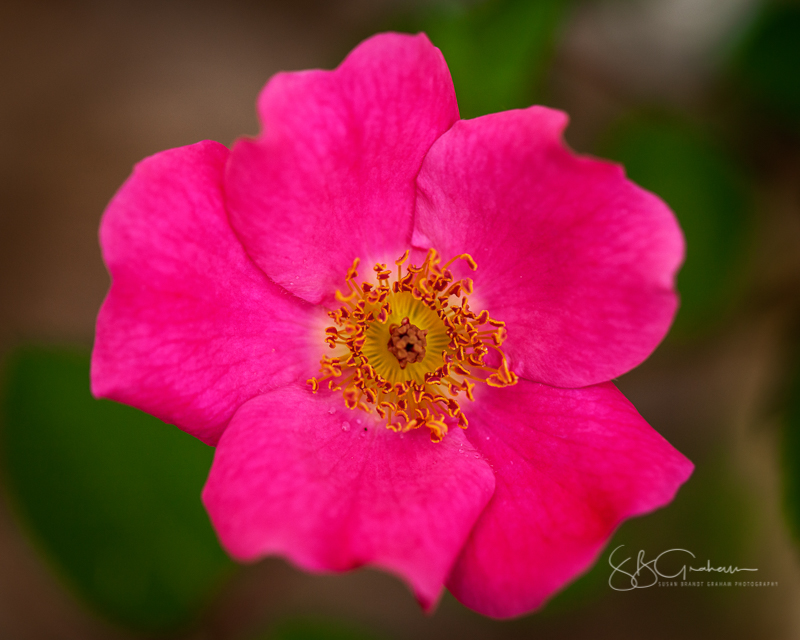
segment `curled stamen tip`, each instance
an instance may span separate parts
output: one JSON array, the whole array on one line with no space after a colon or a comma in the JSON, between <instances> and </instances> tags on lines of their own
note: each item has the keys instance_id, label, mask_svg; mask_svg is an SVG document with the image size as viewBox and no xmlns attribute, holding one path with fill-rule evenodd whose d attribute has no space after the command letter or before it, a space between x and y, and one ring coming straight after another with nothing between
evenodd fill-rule
<instances>
[{"instance_id":1,"label":"curled stamen tip","mask_svg":"<svg viewBox=\"0 0 800 640\"><path fill-rule=\"evenodd\" d=\"M356 257L353 262L351 267L348 270L346 278L348 280L355 280L358 276L357 269L360 263L360 258Z\"/></svg>"},{"instance_id":2,"label":"curled stamen tip","mask_svg":"<svg viewBox=\"0 0 800 640\"><path fill-rule=\"evenodd\" d=\"M338 289L335 294L336 301L347 303L353 300L356 296L358 292L352 292L350 295L346 296Z\"/></svg>"}]
</instances>

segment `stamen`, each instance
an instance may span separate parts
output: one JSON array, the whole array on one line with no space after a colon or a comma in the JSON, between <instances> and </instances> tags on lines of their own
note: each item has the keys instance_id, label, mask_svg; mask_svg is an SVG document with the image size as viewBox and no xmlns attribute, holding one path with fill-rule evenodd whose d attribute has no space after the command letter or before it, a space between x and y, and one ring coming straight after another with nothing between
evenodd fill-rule
<instances>
[{"instance_id":1,"label":"stamen","mask_svg":"<svg viewBox=\"0 0 800 640\"><path fill-rule=\"evenodd\" d=\"M473 272L478 266L469 254L458 255L442 266L437 251L430 249L421 268L408 264L401 273L409 255L408 250L395 263L397 270L396 279L390 283L393 274L386 264L376 264L373 269L379 284L358 281L359 258L355 260L346 277L347 292L336 291L336 298L343 306L328 313L335 325L325 329L325 341L331 349L346 350L338 357L322 356L320 375L308 381L315 393L325 384L331 391L342 391L345 406L353 410L376 411L391 430L403 432L426 426L434 443L441 441L451 425L466 429L469 423L457 400L462 391L468 402L474 400L473 391L478 381L497 388L516 384L518 378L509 368L501 347L507 335L505 323L492 319L486 310L476 314L469 309L468 298L473 289L471 278L456 280L448 267L458 259L464 260ZM499 354L499 366L493 367L483 361L490 348Z\"/></svg>"}]
</instances>

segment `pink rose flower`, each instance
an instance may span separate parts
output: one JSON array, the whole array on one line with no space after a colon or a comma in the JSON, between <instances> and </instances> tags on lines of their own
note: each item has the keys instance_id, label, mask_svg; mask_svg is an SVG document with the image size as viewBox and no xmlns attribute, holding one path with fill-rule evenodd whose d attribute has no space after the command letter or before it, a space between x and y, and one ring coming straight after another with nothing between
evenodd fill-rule
<instances>
[{"instance_id":1,"label":"pink rose flower","mask_svg":"<svg viewBox=\"0 0 800 640\"><path fill-rule=\"evenodd\" d=\"M92 369L93 394L134 405L218 448L202 497L224 548L242 562L278 553L308 571L344 571L368 564L401 576L426 610L434 606L445 585L467 607L493 617L511 617L531 611L592 564L621 520L665 506L692 472L692 464L648 425L610 381L641 363L666 334L678 305L673 281L683 256L683 236L664 202L628 181L619 166L571 153L561 141L566 115L540 106L461 121L445 59L424 35L382 34L361 43L336 70L277 74L257 100L263 133L227 148L211 140L157 154L141 162L105 211L99 238L113 283L98 318Z\"/></svg>"}]
</instances>

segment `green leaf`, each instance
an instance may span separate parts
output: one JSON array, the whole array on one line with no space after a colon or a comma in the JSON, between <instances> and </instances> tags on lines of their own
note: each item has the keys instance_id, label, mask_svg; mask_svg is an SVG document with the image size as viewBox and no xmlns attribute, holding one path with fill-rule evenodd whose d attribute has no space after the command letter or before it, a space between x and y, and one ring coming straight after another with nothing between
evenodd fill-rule
<instances>
[{"instance_id":1,"label":"green leaf","mask_svg":"<svg viewBox=\"0 0 800 640\"><path fill-rule=\"evenodd\" d=\"M765 7L745 38L734 60L734 69L751 95L760 103L793 122L796 126L800 125L800 55L800 4L774 4Z\"/></svg>"},{"instance_id":2,"label":"green leaf","mask_svg":"<svg viewBox=\"0 0 800 640\"><path fill-rule=\"evenodd\" d=\"M153 630L167 629L185 623L207 601L233 566L221 549L201 504L200 492L213 457L213 449L181 431L135 409L109 401L93 399L89 389L89 356L85 352L27 347L15 353L9 363L3 415L3 455L7 485L19 513L33 537L70 585L100 613L134 628Z\"/></svg>"},{"instance_id":3,"label":"green leaf","mask_svg":"<svg viewBox=\"0 0 800 640\"><path fill-rule=\"evenodd\" d=\"M527 107L538 98L551 55L556 31L562 20L567 2L563 0L491 0L468 7L461 5L447 5L411 21L404 28L408 31L425 31L433 43L441 49L450 69L456 90L461 117L468 118L509 109Z\"/></svg>"},{"instance_id":4,"label":"green leaf","mask_svg":"<svg viewBox=\"0 0 800 640\"><path fill-rule=\"evenodd\" d=\"M747 181L733 160L704 135L684 123L668 118L633 116L618 124L611 132L600 154L622 163L632 181L662 197L675 213L685 234L687 247L686 259L677 280L681 304L673 331L677 335L693 335L713 327L732 306L741 290L749 259L749 240L753 217L752 195Z\"/></svg>"}]
</instances>

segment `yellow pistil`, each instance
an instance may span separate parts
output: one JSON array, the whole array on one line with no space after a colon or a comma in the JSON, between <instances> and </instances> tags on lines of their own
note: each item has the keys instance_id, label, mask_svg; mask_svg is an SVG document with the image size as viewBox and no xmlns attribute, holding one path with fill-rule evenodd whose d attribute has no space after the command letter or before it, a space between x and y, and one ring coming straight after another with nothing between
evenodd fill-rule
<instances>
[{"instance_id":1,"label":"yellow pistil","mask_svg":"<svg viewBox=\"0 0 800 640\"><path fill-rule=\"evenodd\" d=\"M462 392L468 401L474 400L473 389L479 381L496 388L516 384L518 377L509 370L505 356L500 348L506 337L505 323L490 318L486 310L476 314L469 309L468 296L472 294L472 282L468 277L456 281L448 268L456 259L464 259L473 271L478 267L469 254L458 255L443 266L436 251L430 248L422 267L408 265L403 275L402 266L408 258L408 250L397 262L396 277L386 264L374 265L377 284L358 281L359 258L355 260L346 277L347 292L336 291L336 298L343 306L329 313L335 324L325 329L325 341L332 348L346 351L338 357L322 356L320 376L308 380L315 392L324 384L333 391L341 390L347 408L376 411L392 430L402 432L422 427L429 428L432 441L439 442L446 435L449 421L467 429L468 422L457 399ZM499 365L493 368L484 361L491 348L499 355Z\"/></svg>"}]
</instances>

